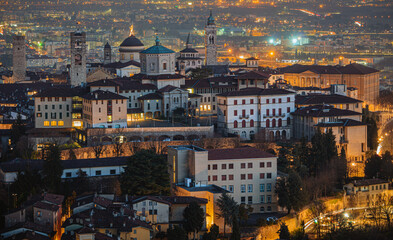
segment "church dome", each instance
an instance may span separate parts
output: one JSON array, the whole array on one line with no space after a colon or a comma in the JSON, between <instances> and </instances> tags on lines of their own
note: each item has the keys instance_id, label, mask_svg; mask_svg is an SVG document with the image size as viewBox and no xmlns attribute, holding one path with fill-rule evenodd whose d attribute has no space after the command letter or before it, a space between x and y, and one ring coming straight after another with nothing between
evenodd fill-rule
<instances>
[{"instance_id":1,"label":"church dome","mask_svg":"<svg viewBox=\"0 0 393 240\"><path fill-rule=\"evenodd\" d=\"M121 43L120 47L140 47L145 45L137 38L133 35L132 35L127 38Z\"/></svg>"}]
</instances>

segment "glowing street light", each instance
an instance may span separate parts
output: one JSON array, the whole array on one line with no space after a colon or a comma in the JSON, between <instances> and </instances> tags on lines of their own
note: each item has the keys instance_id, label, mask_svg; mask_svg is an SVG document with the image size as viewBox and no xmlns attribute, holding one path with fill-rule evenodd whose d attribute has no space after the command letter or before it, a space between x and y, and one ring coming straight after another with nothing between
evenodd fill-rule
<instances>
[{"instance_id":1,"label":"glowing street light","mask_svg":"<svg viewBox=\"0 0 393 240\"><path fill-rule=\"evenodd\" d=\"M269 54L272 56L274 56L274 52L272 50Z\"/></svg>"}]
</instances>

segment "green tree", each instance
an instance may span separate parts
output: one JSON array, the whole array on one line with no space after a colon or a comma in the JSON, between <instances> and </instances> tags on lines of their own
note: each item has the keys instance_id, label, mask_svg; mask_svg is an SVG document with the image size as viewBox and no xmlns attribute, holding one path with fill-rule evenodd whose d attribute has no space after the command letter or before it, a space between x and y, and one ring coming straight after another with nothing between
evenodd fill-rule
<instances>
[{"instance_id":1,"label":"green tree","mask_svg":"<svg viewBox=\"0 0 393 240\"><path fill-rule=\"evenodd\" d=\"M234 215L232 219L232 229L231 240L240 240L241 235L240 233L240 229L238 213L239 209L238 204L235 209Z\"/></svg>"},{"instance_id":2,"label":"green tree","mask_svg":"<svg viewBox=\"0 0 393 240\"><path fill-rule=\"evenodd\" d=\"M381 157L381 162L380 171L381 175L380 177L385 179L387 180L391 180L393 177L393 164L392 160L393 158L390 152L388 151L386 151Z\"/></svg>"},{"instance_id":3,"label":"green tree","mask_svg":"<svg viewBox=\"0 0 393 240\"><path fill-rule=\"evenodd\" d=\"M159 155L154 152L150 150L142 150L137 152L132 156L129 159L126 167L120 178L121 187L122 193L126 194L131 194L140 196L147 195L165 195L169 194L169 175L168 171L167 162L163 155Z\"/></svg>"},{"instance_id":4,"label":"green tree","mask_svg":"<svg viewBox=\"0 0 393 240\"><path fill-rule=\"evenodd\" d=\"M346 153L344 147L342 147L340 152L340 156L337 158L337 162L335 165L337 169L336 170L336 171L338 182L340 185L344 183L346 178L347 178L347 160Z\"/></svg>"},{"instance_id":5,"label":"green tree","mask_svg":"<svg viewBox=\"0 0 393 240\"><path fill-rule=\"evenodd\" d=\"M278 202L279 206L287 208L288 214L290 213L293 208L296 211L300 210L304 203L305 199L303 189L303 185L302 181L300 177L296 172L292 171L287 178L285 177L278 180L276 184L276 193L278 197Z\"/></svg>"},{"instance_id":6,"label":"green tree","mask_svg":"<svg viewBox=\"0 0 393 240\"><path fill-rule=\"evenodd\" d=\"M15 182L13 183L12 184L10 188L12 193L16 194L17 198L15 205L19 206L19 204L27 200L27 198L31 195L37 194L41 191L41 187L42 181L41 176L37 171L33 171L29 168L27 168L27 170L23 172L18 172Z\"/></svg>"},{"instance_id":7,"label":"green tree","mask_svg":"<svg viewBox=\"0 0 393 240\"><path fill-rule=\"evenodd\" d=\"M310 156L310 150L308 146L307 145L306 138L302 137L304 138L301 138L299 143L296 144L293 150L293 159L296 169L299 169L302 165L305 166L306 166L309 160Z\"/></svg>"},{"instance_id":8,"label":"green tree","mask_svg":"<svg viewBox=\"0 0 393 240\"><path fill-rule=\"evenodd\" d=\"M238 207L236 201L230 196L225 192L217 199L217 204L219 211L217 215L219 216L217 217L224 219L224 236L225 238L226 229L226 225L228 225L232 226L233 222L233 218L236 217L237 209Z\"/></svg>"},{"instance_id":9,"label":"green tree","mask_svg":"<svg viewBox=\"0 0 393 240\"><path fill-rule=\"evenodd\" d=\"M253 211L253 208L250 206L252 205L240 204L239 209L239 221L242 222L246 222L248 220L249 216Z\"/></svg>"},{"instance_id":10,"label":"green tree","mask_svg":"<svg viewBox=\"0 0 393 240\"><path fill-rule=\"evenodd\" d=\"M280 148L278 154L277 162L277 166L278 170L284 172L288 172L291 166L292 152L292 148L293 148L290 144L284 143L280 146Z\"/></svg>"},{"instance_id":11,"label":"green tree","mask_svg":"<svg viewBox=\"0 0 393 240\"><path fill-rule=\"evenodd\" d=\"M380 171L382 163L382 158L376 154L375 153L369 157L366 161L365 163L365 167L364 171L367 178L368 178L380 177Z\"/></svg>"},{"instance_id":12,"label":"green tree","mask_svg":"<svg viewBox=\"0 0 393 240\"><path fill-rule=\"evenodd\" d=\"M219 227L215 224L213 224L210 228L209 232L204 234L202 238L204 240L217 240L219 236Z\"/></svg>"},{"instance_id":13,"label":"green tree","mask_svg":"<svg viewBox=\"0 0 393 240\"><path fill-rule=\"evenodd\" d=\"M61 161L61 152L58 146L54 144L52 144L47 147L46 147L44 156L43 173L43 178L45 186L51 191L54 192L58 192L61 182L61 177L63 173L63 167Z\"/></svg>"},{"instance_id":14,"label":"green tree","mask_svg":"<svg viewBox=\"0 0 393 240\"><path fill-rule=\"evenodd\" d=\"M362 122L367 124L367 144L371 151L372 150L376 150L378 145L378 131L377 122L375 116L367 109L369 108L365 108L364 110L363 108L362 121Z\"/></svg>"},{"instance_id":15,"label":"green tree","mask_svg":"<svg viewBox=\"0 0 393 240\"><path fill-rule=\"evenodd\" d=\"M187 234L185 230L179 226L175 225L173 228L169 228L167 231L167 239L170 240L187 240Z\"/></svg>"},{"instance_id":16,"label":"green tree","mask_svg":"<svg viewBox=\"0 0 393 240\"><path fill-rule=\"evenodd\" d=\"M184 227L187 232L192 232L193 234L193 239L195 240L196 238L196 234L202 229L205 217L205 215L203 209L199 206L197 202L191 202L185 209L183 213L183 216L185 220L184 223Z\"/></svg>"},{"instance_id":17,"label":"green tree","mask_svg":"<svg viewBox=\"0 0 393 240\"><path fill-rule=\"evenodd\" d=\"M280 228L277 233L279 234L279 236L280 240L290 240L291 238L289 230L286 224L285 223L281 223Z\"/></svg>"}]
</instances>

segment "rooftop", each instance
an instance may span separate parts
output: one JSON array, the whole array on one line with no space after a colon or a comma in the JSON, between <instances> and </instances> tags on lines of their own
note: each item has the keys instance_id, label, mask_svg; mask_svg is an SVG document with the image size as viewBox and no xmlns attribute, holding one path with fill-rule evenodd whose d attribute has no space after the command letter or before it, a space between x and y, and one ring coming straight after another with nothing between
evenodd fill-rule
<instances>
[{"instance_id":1,"label":"rooftop","mask_svg":"<svg viewBox=\"0 0 393 240\"><path fill-rule=\"evenodd\" d=\"M91 100L108 100L127 99L126 97L119 95L109 91L97 90L93 92L91 92L83 96L84 99Z\"/></svg>"},{"instance_id":2,"label":"rooftop","mask_svg":"<svg viewBox=\"0 0 393 240\"><path fill-rule=\"evenodd\" d=\"M329 105L314 105L312 106L304 107L297 109L294 113L293 111L292 115L304 116L313 117L319 117L338 116L350 116L361 115L361 113L352 111L351 110L347 110L335 108L333 106Z\"/></svg>"},{"instance_id":3,"label":"rooftop","mask_svg":"<svg viewBox=\"0 0 393 240\"><path fill-rule=\"evenodd\" d=\"M239 147L241 148L223 149L217 149L209 150L208 156L208 160L218 160L237 159L245 159L266 158L272 158L277 157L274 155L266 152L252 147Z\"/></svg>"}]
</instances>

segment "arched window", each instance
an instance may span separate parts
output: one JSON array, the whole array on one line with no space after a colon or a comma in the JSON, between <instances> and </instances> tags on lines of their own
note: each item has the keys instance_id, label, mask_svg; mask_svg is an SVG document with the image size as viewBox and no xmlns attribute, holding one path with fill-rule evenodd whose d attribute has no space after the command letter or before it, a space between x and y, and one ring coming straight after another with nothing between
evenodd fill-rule
<instances>
[{"instance_id":1,"label":"arched window","mask_svg":"<svg viewBox=\"0 0 393 240\"><path fill-rule=\"evenodd\" d=\"M278 119L278 127L281 127L282 125L282 119Z\"/></svg>"},{"instance_id":2,"label":"arched window","mask_svg":"<svg viewBox=\"0 0 393 240\"><path fill-rule=\"evenodd\" d=\"M270 120L268 118L266 121L266 127L269 128L270 126Z\"/></svg>"},{"instance_id":3,"label":"arched window","mask_svg":"<svg viewBox=\"0 0 393 240\"><path fill-rule=\"evenodd\" d=\"M250 127L254 127L254 120L250 120Z\"/></svg>"},{"instance_id":4,"label":"arched window","mask_svg":"<svg viewBox=\"0 0 393 240\"><path fill-rule=\"evenodd\" d=\"M246 126L246 121L244 119L242 122L242 128L245 128Z\"/></svg>"},{"instance_id":5,"label":"arched window","mask_svg":"<svg viewBox=\"0 0 393 240\"><path fill-rule=\"evenodd\" d=\"M234 124L234 128L237 128L238 127L238 123L235 119Z\"/></svg>"},{"instance_id":6,"label":"arched window","mask_svg":"<svg viewBox=\"0 0 393 240\"><path fill-rule=\"evenodd\" d=\"M272 122L272 127L276 127L276 119L273 119Z\"/></svg>"}]
</instances>

